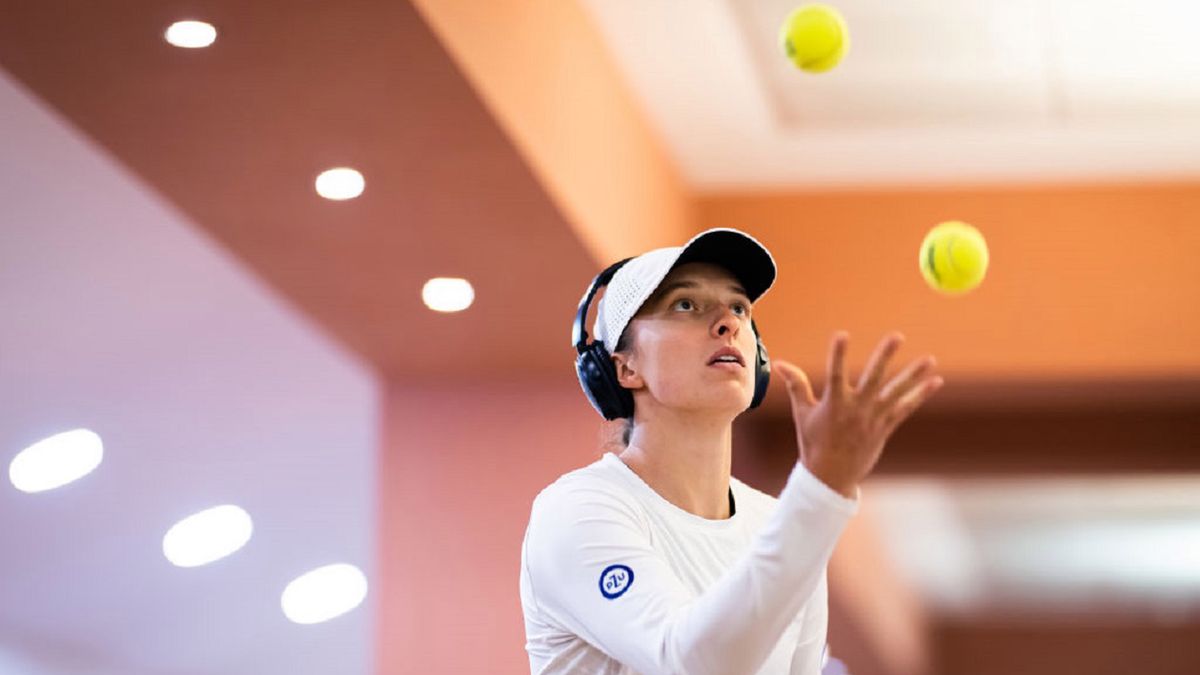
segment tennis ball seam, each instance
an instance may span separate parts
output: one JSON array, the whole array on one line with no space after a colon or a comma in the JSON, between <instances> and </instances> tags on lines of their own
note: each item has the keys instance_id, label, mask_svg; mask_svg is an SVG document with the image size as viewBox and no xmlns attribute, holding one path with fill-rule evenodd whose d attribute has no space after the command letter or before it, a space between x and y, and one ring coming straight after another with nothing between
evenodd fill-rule
<instances>
[{"instance_id":1,"label":"tennis ball seam","mask_svg":"<svg viewBox=\"0 0 1200 675\"><path fill-rule=\"evenodd\" d=\"M937 246L936 245L936 240L932 240L926 248L926 261L927 267L930 273L934 278L936 282L940 285L942 282L941 276L936 267L936 260L935 255Z\"/></svg>"}]
</instances>

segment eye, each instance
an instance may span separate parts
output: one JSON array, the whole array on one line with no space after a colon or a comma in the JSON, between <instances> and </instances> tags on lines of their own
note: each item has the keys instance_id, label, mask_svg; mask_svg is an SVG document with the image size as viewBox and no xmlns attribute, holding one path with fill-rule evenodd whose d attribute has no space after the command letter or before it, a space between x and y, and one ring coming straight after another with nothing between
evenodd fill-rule
<instances>
[{"instance_id":1,"label":"eye","mask_svg":"<svg viewBox=\"0 0 1200 675\"><path fill-rule=\"evenodd\" d=\"M740 315L745 316L749 314L749 307L745 304L741 302L736 302L732 304L736 311L740 309Z\"/></svg>"},{"instance_id":2,"label":"eye","mask_svg":"<svg viewBox=\"0 0 1200 675\"><path fill-rule=\"evenodd\" d=\"M677 307L682 306L686 304L685 310L690 310L695 306L692 300L686 298L682 298L675 301L672 305L672 307Z\"/></svg>"}]
</instances>

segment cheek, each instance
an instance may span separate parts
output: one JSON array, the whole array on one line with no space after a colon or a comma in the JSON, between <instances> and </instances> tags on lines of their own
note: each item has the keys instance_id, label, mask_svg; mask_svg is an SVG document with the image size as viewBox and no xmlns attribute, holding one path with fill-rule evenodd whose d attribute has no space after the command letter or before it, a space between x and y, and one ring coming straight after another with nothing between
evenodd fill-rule
<instances>
[{"instance_id":1,"label":"cheek","mask_svg":"<svg viewBox=\"0 0 1200 675\"><path fill-rule=\"evenodd\" d=\"M684 375L684 359L677 349L665 348L657 348L647 361L643 372L649 384L659 391L669 388Z\"/></svg>"},{"instance_id":2,"label":"cheek","mask_svg":"<svg viewBox=\"0 0 1200 675\"><path fill-rule=\"evenodd\" d=\"M676 343L665 341L645 352L642 374L644 381L660 401L682 401L695 393L698 378L702 375L695 367L695 357L690 357L688 353Z\"/></svg>"}]
</instances>

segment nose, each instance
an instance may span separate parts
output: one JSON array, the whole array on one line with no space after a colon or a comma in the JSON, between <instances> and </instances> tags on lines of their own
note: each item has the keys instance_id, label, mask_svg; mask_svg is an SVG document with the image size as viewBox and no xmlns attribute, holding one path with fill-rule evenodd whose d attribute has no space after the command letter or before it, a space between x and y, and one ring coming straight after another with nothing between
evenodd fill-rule
<instances>
[{"instance_id":1,"label":"nose","mask_svg":"<svg viewBox=\"0 0 1200 675\"><path fill-rule=\"evenodd\" d=\"M731 308L727 307L721 313L713 325L713 334L717 337L723 337L727 334L732 334L736 336L740 327L740 318L733 312Z\"/></svg>"}]
</instances>

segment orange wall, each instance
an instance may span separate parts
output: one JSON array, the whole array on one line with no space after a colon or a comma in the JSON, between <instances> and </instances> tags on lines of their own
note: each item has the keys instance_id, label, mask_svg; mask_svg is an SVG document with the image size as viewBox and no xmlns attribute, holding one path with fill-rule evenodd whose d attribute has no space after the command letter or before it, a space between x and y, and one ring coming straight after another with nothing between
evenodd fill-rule
<instances>
[{"instance_id":1,"label":"orange wall","mask_svg":"<svg viewBox=\"0 0 1200 675\"><path fill-rule=\"evenodd\" d=\"M1200 369L1200 185L1163 185L1135 187L1063 187L920 191L708 195L700 200L700 226L741 226L769 244L780 263L778 286L755 308L771 354L795 360L822 376L829 335L839 327L851 331L851 359L861 364L885 331L898 327L909 339L901 355L936 354L947 377L946 395L955 383L977 378L1038 381L1140 377L1197 379ZM978 226L990 242L991 266L983 285L965 297L947 298L927 289L917 267L918 249L927 228L953 218Z\"/></svg>"},{"instance_id":2,"label":"orange wall","mask_svg":"<svg viewBox=\"0 0 1200 675\"><path fill-rule=\"evenodd\" d=\"M395 383L389 387L385 409L384 447L380 467L379 579L373 592L377 615L377 673L528 673L518 586L520 547L533 497L563 472L587 464L599 457L600 417L593 412L572 376L547 382Z\"/></svg>"},{"instance_id":3,"label":"orange wall","mask_svg":"<svg viewBox=\"0 0 1200 675\"><path fill-rule=\"evenodd\" d=\"M605 264L655 247L679 244L694 224L694 209L679 175L659 139L642 116L591 21L577 2L558 0L412 0L546 188L597 262Z\"/></svg>"}]
</instances>

